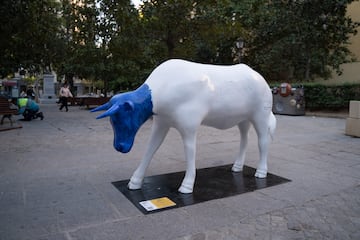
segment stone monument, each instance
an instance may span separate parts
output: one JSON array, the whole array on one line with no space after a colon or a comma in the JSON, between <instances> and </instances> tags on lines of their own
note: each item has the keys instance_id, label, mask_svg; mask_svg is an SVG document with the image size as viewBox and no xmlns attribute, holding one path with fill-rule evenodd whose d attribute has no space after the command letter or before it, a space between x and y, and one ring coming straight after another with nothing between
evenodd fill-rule
<instances>
[{"instance_id":1,"label":"stone monument","mask_svg":"<svg viewBox=\"0 0 360 240\"><path fill-rule=\"evenodd\" d=\"M56 75L51 73L49 74L44 74L43 77L43 92L40 98L40 103L56 103L57 99L57 97L55 93L55 87Z\"/></svg>"}]
</instances>

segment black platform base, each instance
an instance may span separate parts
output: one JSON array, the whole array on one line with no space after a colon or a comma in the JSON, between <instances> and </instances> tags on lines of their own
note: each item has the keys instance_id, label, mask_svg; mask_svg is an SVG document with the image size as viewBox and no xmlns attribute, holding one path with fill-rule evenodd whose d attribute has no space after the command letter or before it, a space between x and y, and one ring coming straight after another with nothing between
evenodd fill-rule
<instances>
[{"instance_id":1,"label":"black platform base","mask_svg":"<svg viewBox=\"0 0 360 240\"><path fill-rule=\"evenodd\" d=\"M130 190L127 188L128 180L113 182L112 184L128 198L142 213L147 214L169 209L181 207L216 199L223 198L261 189L284 183L291 181L290 180L268 173L267 178L261 179L254 177L255 169L250 167L244 166L243 172L235 173L231 171L232 165L221 166L201 169L197 169L197 174L194 189L192 194L184 194L177 192L186 172L179 172L146 177L140 190Z\"/></svg>"}]
</instances>

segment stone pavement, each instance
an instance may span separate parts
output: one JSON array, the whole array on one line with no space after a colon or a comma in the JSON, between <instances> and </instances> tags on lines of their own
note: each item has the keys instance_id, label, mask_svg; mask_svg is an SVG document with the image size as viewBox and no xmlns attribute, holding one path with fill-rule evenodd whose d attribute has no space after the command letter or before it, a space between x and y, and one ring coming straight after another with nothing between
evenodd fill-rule
<instances>
[{"instance_id":1,"label":"stone pavement","mask_svg":"<svg viewBox=\"0 0 360 240\"><path fill-rule=\"evenodd\" d=\"M183 240L242 239L360 239L360 138L354 138L344 135L345 119L307 116L294 117L277 115L278 127L269 154L269 172L293 180L288 183L248 193L148 215L144 215L129 202L110 182L129 178L139 162L150 133L151 121L147 122L139 131L132 151L127 154L119 154L112 148L113 133L108 120L95 120L96 114L77 107L70 107L69 112L60 112L55 104L40 105L45 117L44 121L21 122L23 128L0 132L0 240L70 240L173 239ZM232 163L238 149L239 134L236 128L222 131L202 126L198 135L197 167L202 168ZM171 130L152 162L147 172L148 176L185 170L183 151L179 135L175 130ZM258 158L256 134L251 128L246 164L255 168Z\"/></svg>"}]
</instances>

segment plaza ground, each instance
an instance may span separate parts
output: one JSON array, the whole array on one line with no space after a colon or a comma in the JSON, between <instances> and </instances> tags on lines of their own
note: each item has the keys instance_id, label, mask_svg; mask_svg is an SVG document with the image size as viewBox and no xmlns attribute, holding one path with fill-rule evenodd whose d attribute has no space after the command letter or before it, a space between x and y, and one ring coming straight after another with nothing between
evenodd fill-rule
<instances>
[{"instance_id":1,"label":"plaza ground","mask_svg":"<svg viewBox=\"0 0 360 240\"><path fill-rule=\"evenodd\" d=\"M116 152L112 146L113 132L108 119L95 120L97 114L78 107L70 107L69 112L60 112L55 104L40 105L46 119L28 122L18 121L23 128L0 132L0 240L7 240L69 240L170 239L184 240L239 239L360 239L360 139L344 135L345 123L344 114L335 118L317 114L306 116L285 116L277 115L278 125L269 153L269 172L290 179L290 182L248 193L148 215L144 215L110 183L130 178L142 156L150 134L151 120L145 123L138 133L132 151L126 155ZM198 134L197 169L228 164L234 161L239 145L239 133L237 127L222 131L202 126ZM186 170L182 144L179 134L175 130L171 130L150 165L147 176ZM250 129L246 165L256 167L258 156L256 132Z\"/></svg>"}]
</instances>

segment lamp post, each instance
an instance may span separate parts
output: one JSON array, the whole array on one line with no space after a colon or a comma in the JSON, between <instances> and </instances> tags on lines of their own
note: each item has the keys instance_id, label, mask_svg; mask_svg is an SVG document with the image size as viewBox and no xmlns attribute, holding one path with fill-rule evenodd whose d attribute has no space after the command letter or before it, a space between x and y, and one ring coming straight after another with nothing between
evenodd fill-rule
<instances>
[{"instance_id":1,"label":"lamp post","mask_svg":"<svg viewBox=\"0 0 360 240\"><path fill-rule=\"evenodd\" d=\"M238 49L238 62L241 63L242 51L244 44L244 43L243 39L239 38L236 42L236 46Z\"/></svg>"}]
</instances>

